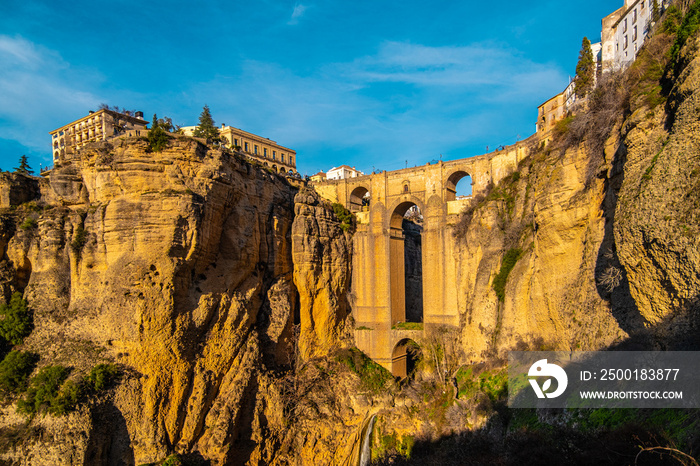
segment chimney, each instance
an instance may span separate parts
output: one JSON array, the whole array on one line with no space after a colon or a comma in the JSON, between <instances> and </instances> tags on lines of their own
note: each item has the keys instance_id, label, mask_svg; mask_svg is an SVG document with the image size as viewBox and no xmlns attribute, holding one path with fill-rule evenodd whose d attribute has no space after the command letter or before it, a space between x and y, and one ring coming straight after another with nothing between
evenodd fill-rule
<instances>
[{"instance_id":1,"label":"chimney","mask_svg":"<svg viewBox=\"0 0 700 466\"><path fill-rule=\"evenodd\" d=\"M142 111L136 111L134 115L135 117L139 119L144 120L143 113Z\"/></svg>"},{"instance_id":2,"label":"chimney","mask_svg":"<svg viewBox=\"0 0 700 466\"><path fill-rule=\"evenodd\" d=\"M223 123L222 124L222 129L224 129L226 125Z\"/></svg>"},{"instance_id":3,"label":"chimney","mask_svg":"<svg viewBox=\"0 0 700 466\"><path fill-rule=\"evenodd\" d=\"M91 111L90 109L89 114L93 114L96 112L92 110Z\"/></svg>"}]
</instances>

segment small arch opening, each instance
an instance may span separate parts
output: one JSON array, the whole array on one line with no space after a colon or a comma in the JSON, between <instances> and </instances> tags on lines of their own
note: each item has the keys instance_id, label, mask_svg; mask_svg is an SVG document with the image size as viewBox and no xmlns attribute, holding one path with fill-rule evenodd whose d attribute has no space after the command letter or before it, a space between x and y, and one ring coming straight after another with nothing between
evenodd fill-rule
<instances>
[{"instance_id":1,"label":"small arch opening","mask_svg":"<svg viewBox=\"0 0 700 466\"><path fill-rule=\"evenodd\" d=\"M472 177L466 171L457 171L448 178L446 185L446 201L452 201L469 197L472 195Z\"/></svg>"},{"instance_id":2,"label":"small arch opening","mask_svg":"<svg viewBox=\"0 0 700 466\"><path fill-rule=\"evenodd\" d=\"M410 339L403 339L396 344L392 353L392 374L396 377L403 378L412 376L415 371L421 356L421 350L418 344L414 341Z\"/></svg>"},{"instance_id":3,"label":"small arch opening","mask_svg":"<svg viewBox=\"0 0 700 466\"><path fill-rule=\"evenodd\" d=\"M349 198L349 209L354 212L369 210L370 200L370 196L369 192L365 187L359 186L353 190Z\"/></svg>"}]
</instances>

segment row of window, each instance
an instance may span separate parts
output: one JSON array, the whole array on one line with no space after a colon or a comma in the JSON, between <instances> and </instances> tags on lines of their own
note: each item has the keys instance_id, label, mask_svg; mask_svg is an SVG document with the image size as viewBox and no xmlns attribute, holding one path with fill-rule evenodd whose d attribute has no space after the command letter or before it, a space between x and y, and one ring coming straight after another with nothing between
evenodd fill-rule
<instances>
[{"instance_id":1,"label":"row of window","mask_svg":"<svg viewBox=\"0 0 700 466\"><path fill-rule=\"evenodd\" d=\"M243 142L243 150L250 153L250 144L247 142ZM253 154L259 155L259 147L256 143L253 146ZM272 149L272 160L275 161L277 160L277 151ZM263 148L263 157L268 159L268 148ZM285 154L280 152L280 162L285 163ZM233 147L240 147L238 139L234 139ZM293 157L290 155L288 158L288 164L293 165Z\"/></svg>"}]
</instances>

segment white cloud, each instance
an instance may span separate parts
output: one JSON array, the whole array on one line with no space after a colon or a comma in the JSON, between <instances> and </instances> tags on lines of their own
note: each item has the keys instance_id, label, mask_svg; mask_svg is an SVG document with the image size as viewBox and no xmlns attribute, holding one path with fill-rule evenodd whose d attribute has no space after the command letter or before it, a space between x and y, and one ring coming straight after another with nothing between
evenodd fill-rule
<instances>
[{"instance_id":1,"label":"white cloud","mask_svg":"<svg viewBox=\"0 0 700 466\"><path fill-rule=\"evenodd\" d=\"M487 44L458 47L433 47L404 43L390 42L381 46L377 54L358 58L350 62L329 64L310 75L302 76L277 65L252 61L244 62L242 73L238 77L218 78L192 91L195 102L206 101L206 96L217 95L217 105L212 110L219 121L254 132L300 151L300 161L303 165L303 147L327 147L331 151L358 154L357 163L368 160L361 169L371 169L371 163L388 169L388 163L422 163L484 139L491 147L514 142L517 133L533 128L537 103L567 81L561 70L550 65L536 63L521 57L514 51ZM324 161L320 154L317 160L309 160L311 172L323 166L355 161L333 160ZM515 116L532 113L532 121L524 123ZM503 140L509 128L513 132L511 141ZM466 156L478 154L456 154Z\"/></svg>"},{"instance_id":2,"label":"white cloud","mask_svg":"<svg viewBox=\"0 0 700 466\"><path fill-rule=\"evenodd\" d=\"M4 66L0 67L0 118L3 122L0 131L0 138L18 141L34 150L50 153L50 141L48 132L60 125L56 122L65 121L68 114L73 118L80 116L98 103L99 99L87 89L86 81L95 76L90 73L73 70L57 53L37 45L19 36L12 37L0 34L0 61Z\"/></svg>"},{"instance_id":3,"label":"white cloud","mask_svg":"<svg viewBox=\"0 0 700 466\"><path fill-rule=\"evenodd\" d=\"M308 10L308 6L302 5L304 4L297 3L294 7L291 17L287 24L292 25L296 25L306 12Z\"/></svg>"}]
</instances>

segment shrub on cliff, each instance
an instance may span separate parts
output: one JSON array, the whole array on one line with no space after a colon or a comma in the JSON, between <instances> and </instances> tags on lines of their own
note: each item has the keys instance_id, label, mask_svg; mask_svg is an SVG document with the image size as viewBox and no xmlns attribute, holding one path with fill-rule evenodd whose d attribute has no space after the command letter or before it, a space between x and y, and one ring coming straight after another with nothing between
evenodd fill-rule
<instances>
[{"instance_id":1,"label":"shrub on cliff","mask_svg":"<svg viewBox=\"0 0 700 466\"><path fill-rule=\"evenodd\" d=\"M69 374L69 369L60 365L44 367L31 381L26 393L24 397L17 402L17 406L20 412L31 415L45 410L54 414L64 414L69 408L69 402L71 398L74 398L73 406L77 400L77 391L73 384L61 392L61 388Z\"/></svg>"},{"instance_id":2,"label":"shrub on cliff","mask_svg":"<svg viewBox=\"0 0 700 466\"><path fill-rule=\"evenodd\" d=\"M342 204L338 203L333 203L332 207L335 214L341 224L340 226L345 232L353 230L354 224L354 217L353 213L346 209Z\"/></svg>"},{"instance_id":3,"label":"shrub on cliff","mask_svg":"<svg viewBox=\"0 0 700 466\"><path fill-rule=\"evenodd\" d=\"M90 374L85 379L86 386L95 391L99 391L109 387L117 378L119 371L116 365L112 364L99 364L92 368Z\"/></svg>"},{"instance_id":4,"label":"shrub on cliff","mask_svg":"<svg viewBox=\"0 0 700 466\"><path fill-rule=\"evenodd\" d=\"M29 376L32 372L38 361L38 355L29 352L11 351L0 363L0 390L6 394L17 393L23 391L26 387L26 383Z\"/></svg>"},{"instance_id":5,"label":"shrub on cliff","mask_svg":"<svg viewBox=\"0 0 700 466\"><path fill-rule=\"evenodd\" d=\"M0 335L4 340L13 345L21 344L26 337L30 334L33 328L32 316L27 307L27 302L22 297L21 293L15 292L12 296L9 304L3 304L0 308Z\"/></svg>"},{"instance_id":6,"label":"shrub on cliff","mask_svg":"<svg viewBox=\"0 0 700 466\"><path fill-rule=\"evenodd\" d=\"M505 288L508 276L522 254L521 250L517 248L509 249L504 256L499 272L494 279L492 286L498 297L499 301L503 302L505 298Z\"/></svg>"},{"instance_id":7,"label":"shrub on cliff","mask_svg":"<svg viewBox=\"0 0 700 466\"><path fill-rule=\"evenodd\" d=\"M688 39L696 34L700 27L700 0L696 0L688 9L677 32L676 38L671 50L671 61L675 66L677 64L681 49Z\"/></svg>"},{"instance_id":8,"label":"shrub on cliff","mask_svg":"<svg viewBox=\"0 0 700 466\"><path fill-rule=\"evenodd\" d=\"M148 139L149 145L152 150L156 152L161 152L168 144L170 138L167 133L160 125L156 125L149 131L148 135Z\"/></svg>"}]
</instances>

